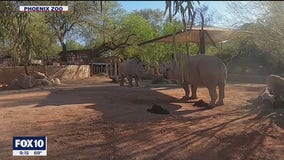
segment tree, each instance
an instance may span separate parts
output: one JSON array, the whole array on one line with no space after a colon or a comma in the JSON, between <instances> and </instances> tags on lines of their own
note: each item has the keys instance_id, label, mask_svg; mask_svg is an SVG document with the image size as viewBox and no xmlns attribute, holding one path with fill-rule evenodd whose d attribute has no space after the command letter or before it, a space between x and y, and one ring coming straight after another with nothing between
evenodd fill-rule
<instances>
[{"instance_id":1,"label":"tree","mask_svg":"<svg viewBox=\"0 0 284 160\"><path fill-rule=\"evenodd\" d=\"M246 21L252 21L249 26L247 26L246 30L249 30L255 33L251 38L257 46L258 48L262 50L262 53L266 53L268 55L267 60L270 64L270 67L274 66L274 72L281 72L284 68L284 55L283 53L284 49L283 44L284 46L283 38L284 40L284 29L281 27L284 25L283 21L284 15L283 7L284 9L284 3L279 1L269 1L265 2L257 2L259 3L251 2L247 2L247 7L242 7L243 3L233 3L228 6L231 6L231 10L233 15L244 18L244 19L238 22L241 24ZM250 10L247 12L243 11ZM250 13L246 15L245 13Z\"/></svg>"},{"instance_id":2,"label":"tree","mask_svg":"<svg viewBox=\"0 0 284 160\"><path fill-rule=\"evenodd\" d=\"M85 19L88 14L92 11L93 3L88 2L72 1L57 1L55 2L50 2L51 4L62 5L68 5L68 12L54 12L45 14L45 20L46 22L51 28L57 37L62 47L63 52L66 52L67 48L66 47L66 37L67 33L71 31L74 27L81 24L85 22Z\"/></svg>"},{"instance_id":3,"label":"tree","mask_svg":"<svg viewBox=\"0 0 284 160\"><path fill-rule=\"evenodd\" d=\"M125 12L117 2L113 1L105 1L107 2L102 2L103 6L102 4L101 10L100 12L96 12L93 14L88 15L86 22L87 22L87 25L83 26L83 36L88 46L92 47L93 45L99 41L102 43L110 41L110 39L117 30L118 21Z\"/></svg>"},{"instance_id":4,"label":"tree","mask_svg":"<svg viewBox=\"0 0 284 160\"><path fill-rule=\"evenodd\" d=\"M5 1L0 3L4 4L0 6L2 10L3 9L1 13L3 17L0 22L2 31L0 33L2 34L0 34L3 39L2 41L2 45L7 47L10 50L16 54L17 54L20 59L20 61L24 64L25 68L26 74L29 74L27 66L31 58L31 53L33 49L32 47L33 45L33 40L31 35L31 31L29 30L28 25L31 19L31 13L21 12L16 11L19 7L20 2L9 2Z\"/></svg>"},{"instance_id":5,"label":"tree","mask_svg":"<svg viewBox=\"0 0 284 160\"><path fill-rule=\"evenodd\" d=\"M182 21L184 28L183 28L184 30L191 29L194 23L195 16L196 12L194 6L194 2L192 1L166 1L166 6L164 14L166 14L168 10L168 14L170 22L172 22L173 17L177 15L178 12L181 16ZM189 42L186 42L186 49L188 55L190 52ZM174 39L173 41L174 45L174 53L176 53L176 45L175 38ZM177 30L175 28L173 33L175 34ZM198 0L197 2L199 3ZM187 33L189 34L188 31ZM173 36L175 37L175 35Z\"/></svg>"},{"instance_id":6,"label":"tree","mask_svg":"<svg viewBox=\"0 0 284 160\"><path fill-rule=\"evenodd\" d=\"M125 58L130 58L136 56L142 58L141 56L144 51L141 47L135 46L141 42L154 38L155 31L154 30L151 26L149 22L144 18L143 17L136 14L131 13L131 14L126 15L121 19L120 24L120 36L124 39L126 39L122 37L127 37L130 35L134 35L129 39L128 44L129 44L127 48L118 51L118 54Z\"/></svg>"},{"instance_id":7,"label":"tree","mask_svg":"<svg viewBox=\"0 0 284 160\"><path fill-rule=\"evenodd\" d=\"M57 45L52 33L44 22L43 14L37 13L19 12L18 9L20 5L27 3L23 1L19 2L10 2L4 1L0 6L3 12L0 13L1 15L0 26L3 27L0 32L0 34L2 41L1 45L12 53L15 61L19 64L23 64L25 67L26 74L29 74L28 67L27 67L30 63L31 59L36 58L43 58L48 59L49 55L53 55L56 53Z\"/></svg>"},{"instance_id":8,"label":"tree","mask_svg":"<svg viewBox=\"0 0 284 160\"><path fill-rule=\"evenodd\" d=\"M84 49L83 48L85 47L83 46L79 43L74 40L67 40L66 42L66 46L67 50Z\"/></svg>"},{"instance_id":9,"label":"tree","mask_svg":"<svg viewBox=\"0 0 284 160\"><path fill-rule=\"evenodd\" d=\"M227 7L228 7L230 12L229 13L231 16L232 25L231 27L237 28L241 26L246 23L251 23L256 21L256 19L262 19L265 14L265 2L259 1L229 1L231 2L227 2Z\"/></svg>"},{"instance_id":10,"label":"tree","mask_svg":"<svg viewBox=\"0 0 284 160\"><path fill-rule=\"evenodd\" d=\"M153 28L158 35L155 36L159 36L160 35L159 31L160 31L162 26L165 21L164 16L162 11L158 9L143 9L141 10L134 10L133 13L134 14L138 15L149 21L149 24L150 22L152 28Z\"/></svg>"},{"instance_id":11,"label":"tree","mask_svg":"<svg viewBox=\"0 0 284 160\"><path fill-rule=\"evenodd\" d=\"M96 14L88 16L88 23L84 26L83 31L83 36L86 42L87 46L93 49L96 54L93 56L98 56L104 53L108 55L113 54L116 50L127 47L132 45L131 38L133 40L134 34L129 31L129 28L121 27L123 26L121 23L126 11L122 9L120 5L116 2L112 1L102 2L101 11Z\"/></svg>"},{"instance_id":12,"label":"tree","mask_svg":"<svg viewBox=\"0 0 284 160\"><path fill-rule=\"evenodd\" d=\"M45 23L44 18L44 14L38 13L31 13L32 18L31 19L30 23L28 25L33 41L33 45L32 47L34 51L33 56L33 57L37 58L44 59L48 60L50 57L54 57L60 50L59 46L57 44L55 36L54 38L54 33L48 27Z\"/></svg>"},{"instance_id":13,"label":"tree","mask_svg":"<svg viewBox=\"0 0 284 160\"><path fill-rule=\"evenodd\" d=\"M216 11L214 10L209 10L209 9L208 5L202 5L197 7L195 8L197 9L195 9L197 13L201 13L203 15L204 19L204 26L213 26L214 22L215 24L218 18L219 21L222 17L218 16ZM202 19L200 15L201 14L197 14L196 18L195 16L195 20L194 24L197 26L202 26Z\"/></svg>"}]
</instances>

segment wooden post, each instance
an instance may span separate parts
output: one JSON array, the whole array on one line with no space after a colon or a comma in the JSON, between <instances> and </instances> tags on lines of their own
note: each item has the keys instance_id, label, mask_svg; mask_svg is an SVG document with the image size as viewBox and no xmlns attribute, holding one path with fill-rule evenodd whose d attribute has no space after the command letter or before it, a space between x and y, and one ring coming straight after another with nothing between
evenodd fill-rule
<instances>
[{"instance_id":1,"label":"wooden post","mask_svg":"<svg viewBox=\"0 0 284 160\"><path fill-rule=\"evenodd\" d=\"M107 76L109 76L109 70L108 72L109 68L109 64L107 63L106 62L105 71Z\"/></svg>"},{"instance_id":2,"label":"wooden post","mask_svg":"<svg viewBox=\"0 0 284 160\"><path fill-rule=\"evenodd\" d=\"M114 73L115 77L118 75L117 70L117 62L115 62L114 65Z\"/></svg>"},{"instance_id":3,"label":"wooden post","mask_svg":"<svg viewBox=\"0 0 284 160\"><path fill-rule=\"evenodd\" d=\"M114 71L113 70L113 62L111 62L110 65L110 76L113 76Z\"/></svg>"}]
</instances>

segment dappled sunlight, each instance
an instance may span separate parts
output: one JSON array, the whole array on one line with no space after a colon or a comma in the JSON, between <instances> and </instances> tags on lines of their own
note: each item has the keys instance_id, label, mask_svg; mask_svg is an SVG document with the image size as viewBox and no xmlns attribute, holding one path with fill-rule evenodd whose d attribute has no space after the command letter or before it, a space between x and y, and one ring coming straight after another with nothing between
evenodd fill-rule
<instances>
[{"instance_id":1,"label":"dappled sunlight","mask_svg":"<svg viewBox=\"0 0 284 160\"><path fill-rule=\"evenodd\" d=\"M9 157L8 152L10 145L7 140L14 135L47 135L49 143L48 155L51 160L59 157L63 159L77 158L82 159L91 157L95 159L105 159L113 157L117 159L156 159L174 159L185 160L190 158L199 160L212 159L225 160L229 159L244 160L253 157L266 157L270 159L281 159L282 155L280 154L283 149L283 125L279 124L281 119L279 110L266 109L253 104L251 99L256 98L259 86L246 87L228 84L226 91L225 106L218 106L211 109L192 106L198 100L180 101L184 93L181 88L163 86L165 87L123 87L112 85L97 85L79 86L73 87L72 85L48 91L39 98L35 98L32 104L36 103L36 105L27 107L18 112L17 107L0 108L0 114L6 121L1 121L0 129L6 133L0 138L4 143L4 149L0 151L2 155ZM157 104L168 110L170 114L164 115L152 113L145 111L153 105ZM198 88L198 97L205 101L209 100L207 88ZM22 102L26 101L26 96L17 100ZM272 149L274 154L267 154ZM28 105L24 102L22 106Z\"/></svg>"}]
</instances>

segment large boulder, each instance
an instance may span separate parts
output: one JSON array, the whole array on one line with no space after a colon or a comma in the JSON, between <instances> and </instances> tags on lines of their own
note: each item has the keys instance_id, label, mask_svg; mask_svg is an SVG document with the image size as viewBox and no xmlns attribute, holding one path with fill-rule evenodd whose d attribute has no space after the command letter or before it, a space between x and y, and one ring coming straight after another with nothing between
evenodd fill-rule
<instances>
[{"instance_id":1,"label":"large boulder","mask_svg":"<svg viewBox=\"0 0 284 160\"><path fill-rule=\"evenodd\" d=\"M18 82L17 80L17 84L20 88L25 89L34 87L35 79L33 76L25 75L26 74L21 74L19 77Z\"/></svg>"},{"instance_id":2,"label":"large boulder","mask_svg":"<svg viewBox=\"0 0 284 160\"><path fill-rule=\"evenodd\" d=\"M51 80L52 84L56 85L60 85L61 83L60 79L56 78L55 78Z\"/></svg>"},{"instance_id":3,"label":"large boulder","mask_svg":"<svg viewBox=\"0 0 284 160\"><path fill-rule=\"evenodd\" d=\"M53 86L53 83L47 79L40 79L41 83L41 85L46 86Z\"/></svg>"}]
</instances>

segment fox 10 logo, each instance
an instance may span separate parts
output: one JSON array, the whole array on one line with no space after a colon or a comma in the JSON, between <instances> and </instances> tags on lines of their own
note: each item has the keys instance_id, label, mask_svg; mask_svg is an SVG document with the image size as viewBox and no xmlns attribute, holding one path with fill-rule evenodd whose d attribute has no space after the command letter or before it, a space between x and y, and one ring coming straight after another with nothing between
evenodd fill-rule
<instances>
[{"instance_id":1,"label":"fox 10 logo","mask_svg":"<svg viewBox=\"0 0 284 160\"><path fill-rule=\"evenodd\" d=\"M47 137L41 136L43 137L13 137L13 156L47 156Z\"/></svg>"}]
</instances>

